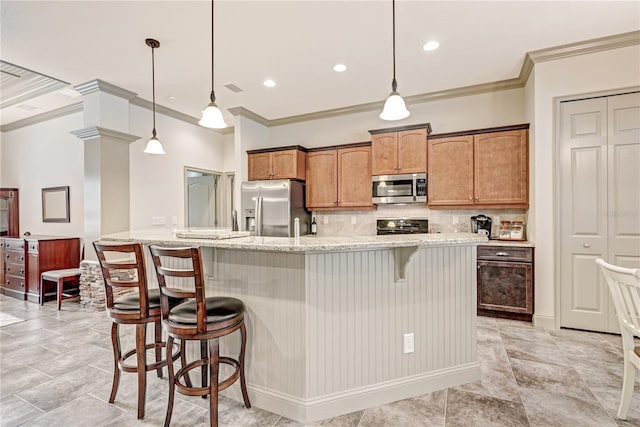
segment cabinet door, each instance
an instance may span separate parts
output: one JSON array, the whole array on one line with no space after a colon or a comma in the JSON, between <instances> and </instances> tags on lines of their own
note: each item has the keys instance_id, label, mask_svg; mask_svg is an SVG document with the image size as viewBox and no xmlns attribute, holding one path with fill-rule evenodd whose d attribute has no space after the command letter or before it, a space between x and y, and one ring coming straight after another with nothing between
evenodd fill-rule
<instances>
[{"instance_id":1,"label":"cabinet door","mask_svg":"<svg viewBox=\"0 0 640 427\"><path fill-rule=\"evenodd\" d=\"M293 149L291 150L276 151L272 153L272 179L305 179L305 157L304 153L298 150Z\"/></svg>"},{"instance_id":2,"label":"cabinet door","mask_svg":"<svg viewBox=\"0 0 640 427\"><path fill-rule=\"evenodd\" d=\"M248 154L248 180L258 180L271 179L272 174L271 157L271 153L260 153L256 154Z\"/></svg>"},{"instance_id":3,"label":"cabinet door","mask_svg":"<svg viewBox=\"0 0 640 427\"><path fill-rule=\"evenodd\" d=\"M528 201L528 130L519 130L517 131L498 132L474 135L474 156L475 172L474 176L475 190L475 205L526 205Z\"/></svg>"},{"instance_id":4,"label":"cabinet door","mask_svg":"<svg viewBox=\"0 0 640 427\"><path fill-rule=\"evenodd\" d=\"M473 136L461 136L431 140L428 140L428 176L427 180L428 202L429 206L468 206L473 205Z\"/></svg>"},{"instance_id":5,"label":"cabinet door","mask_svg":"<svg viewBox=\"0 0 640 427\"><path fill-rule=\"evenodd\" d=\"M398 149L398 134L394 131L393 133L379 134L372 135L372 167L371 167L373 175L380 175L395 174L399 173L397 165L398 165L397 157Z\"/></svg>"},{"instance_id":6,"label":"cabinet door","mask_svg":"<svg viewBox=\"0 0 640 427\"><path fill-rule=\"evenodd\" d=\"M348 207L372 207L371 155L371 147L358 147L338 150L337 154L338 176L338 205Z\"/></svg>"},{"instance_id":7,"label":"cabinet door","mask_svg":"<svg viewBox=\"0 0 640 427\"><path fill-rule=\"evenodd\" d=\"M398 133L398 173L423 173L427 171L427 134L426 129L417 129L413 130L403 131Z\"/></svg>"},{"instance_id":8,"label":"cabinet door","mask_svg":"<svg viewBox=\"0 0 640 427\"><path fill-rule=\"evenodd\" d=\"M306 204L308 211L314 208L333 207L337 206L337 150L328 150L309 153L307 154L306 189Z\"/></svg>"},{"instance_id":9,"label":"cabinet door","mask_svg":"<svg viewBox=\"0 0 640 427\"><path fill-rule=\"evenodd\" d=\"M477 293L478 309L501 311L513 313L533 314L533 269L531 263L498 262L478 260L478 273L477 277L478 289Z\"/></svg>"}]
</instances>

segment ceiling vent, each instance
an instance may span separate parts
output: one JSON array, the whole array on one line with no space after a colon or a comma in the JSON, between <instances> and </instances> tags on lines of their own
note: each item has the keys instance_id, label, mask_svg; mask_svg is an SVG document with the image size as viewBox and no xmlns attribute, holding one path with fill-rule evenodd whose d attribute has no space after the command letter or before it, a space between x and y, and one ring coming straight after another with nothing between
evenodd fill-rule
<instances>
[{"instance_id":1,"label":"ceiling vent","mask_svg":"<svg viewBox=\"0 0 640 427\"><path fill-rule=\"evenodd\" d=\"M224 87L235 93L243 92L242 91L242 89L235 85L231 83L224 85Z\"/></svg>"}]
</instances>

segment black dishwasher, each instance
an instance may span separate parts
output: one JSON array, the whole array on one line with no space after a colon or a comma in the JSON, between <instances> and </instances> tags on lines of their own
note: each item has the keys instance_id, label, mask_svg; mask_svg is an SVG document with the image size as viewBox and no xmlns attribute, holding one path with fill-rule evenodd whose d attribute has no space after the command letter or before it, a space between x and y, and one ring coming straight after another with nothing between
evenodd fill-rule
<instances>
[{"instance_id":1,"label":"black dishwasher","mask_svg":"<svg viewBox=\"0 0 640 427\"><path fill-rule=\"evenodd\" d=\"M478 315L531 321L534 310L534 284L533 273L534 251L533 247L480 245L477 250L477 303Z\"/></svg>"}]
</instances>

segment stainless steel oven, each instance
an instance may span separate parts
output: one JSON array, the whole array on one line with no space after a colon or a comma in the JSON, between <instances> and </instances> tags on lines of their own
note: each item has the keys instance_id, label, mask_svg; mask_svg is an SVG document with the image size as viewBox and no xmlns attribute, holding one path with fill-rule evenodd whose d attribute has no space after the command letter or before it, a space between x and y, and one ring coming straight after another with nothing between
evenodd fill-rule
<instances>
[{"instance_id":1,"label":"stainless steel oven","mask_svg":"<svg viewBox=\"0 0 640 427\"><path fill-rule=\"evenodd\" d=\"M414 174L382 175L372 177L372 202L375 204L392 204L415 203L425 203L427 199L426 197L427 183L425 173L418 173Z\"/></svg>"}]
</instances>

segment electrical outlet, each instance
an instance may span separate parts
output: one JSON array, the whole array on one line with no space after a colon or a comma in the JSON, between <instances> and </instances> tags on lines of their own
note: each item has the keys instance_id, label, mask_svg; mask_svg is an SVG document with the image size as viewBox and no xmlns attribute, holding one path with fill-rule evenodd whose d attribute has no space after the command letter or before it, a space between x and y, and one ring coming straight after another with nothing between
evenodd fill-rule
<instances>
[{"instance_id":1,"label":"electrical outlet","mask_svg":"<svg viewBox=\"0 0 640 427\"><path fill-rule=\"evenodd\" d=\"M152 219L152 225L165 225L166 223L166 217L162 216L153 216Z\"/></svg>"},{"instance_id":2,"label":"electrical outlet","mask_svg":"<svg viewBox=\"0 0 640 427\"><path fill-rule=\"evenodd\" d=\"M177 216L172 216L172 225L177 225L178 221L178 220Z\"/></svg>"},{"instance_id":3,"label":"electrical outlet","mask_svg":"<svg viewBox=\"0 0 640 427\"><path fill-rule=\"evenodd\" d=\"M414 333L408 333L403 335L403 353L407 354L408 353L413 353L414 351Z\"/></svg>"},{"instance_id":4,"label":"electrical outlet","mask_svg":"<svg viewBox=\"0 0 640 427\"><path fill-rule=\"evenodd\" d=\"M328 224L329 222L329 217L328 215L324 215L324 224Z\"/></svg>"},{"instance_id":5,"label":"electrical outlet","mask_svg":"<svg viewBox=\"0 0 640 427\"><path fill-rule=\"evenodd\" d=\"M356 224L356 216L351 216L351 224L354 225Z\"/></svg>"},{"instance_id":6,"label":"electrical outlet","mask_svg":"<svg viewBox=\"0 0 640 427\"><path fill-rule=\"evenodd\" d=\"M453 215L452 218L452 224L454 225L458 223L459 221L459 217L457 215Z\"/></svg>"}]
</instances>

